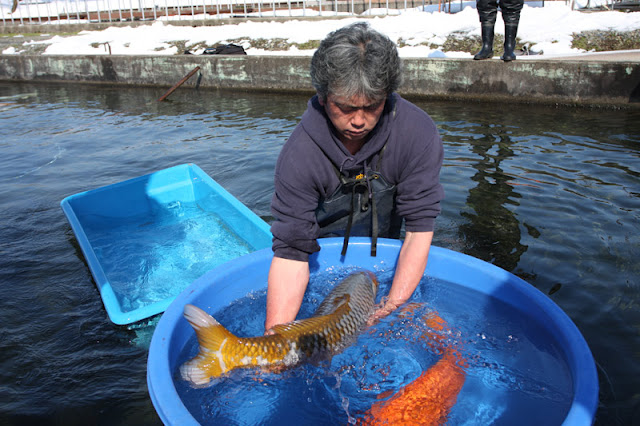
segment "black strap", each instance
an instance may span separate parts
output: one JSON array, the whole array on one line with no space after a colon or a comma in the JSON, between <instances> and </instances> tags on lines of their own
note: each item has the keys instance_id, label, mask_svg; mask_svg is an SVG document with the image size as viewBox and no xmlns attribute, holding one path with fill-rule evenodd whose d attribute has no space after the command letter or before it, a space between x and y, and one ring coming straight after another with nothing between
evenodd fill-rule
<instances>
[{"instance_id":1,"label":"black strap","mask_svg":"<svg viewBox=\"0 0 640 426\"><path fill-rule=\"evenodd\" d=\"M376 257L377 251L378 226L378 219L375 200L375 196L371 192L371 208L372 222L372 226L371 257Z\"/></svg>"},{"instance_id":2,"label":"black strap","mask_svg":"<svg viewBox=\"0 0 640 426\"><path fill-rule=\"evenodd\" d=\"M373 192L370 188L370 179L376 178L368 175L365 162L365 179L368 193L371 204L372 225L371 234L371 256L374 257L377 255L377 242L379 231L377 211ZM355 208L355 197L356 189L359 183L355 182L352 188L351 206L347 226L345 232L341 255L346 256L348 245L353 219ZM349 182L340 171L336 165L330 160L336 174L340 182L344 185ZM386 142L382 149L380 150L378 160L376 166L376 171L379 171L382 162L382 158L387 146Z\"/></svg>"},{"instance_id":3,"label":"black strap","mask_svg":"<svg viewBox=\"0 0 640 426\"><path fill-rule=\"evenodd\" d=\"M371 192L371 197L372 231L371 254L372 257L376 257L377 253L377 249L378 227L378 219L376 206L375 199L373 192ZM380 171L381 167L383 154L387 147L387 143L386 142L379 154L378 160L377 162L376 171Z\"/></svg>"},{"instance_id":4,"label":"black strap","mask_svg":"<svg viewBox=\"0 0 640 426\"><path fill-rule=\"evenodd\" d=\"M377 210L375 201L375 197L372 192L368 191L371 205L372 234L371 235L372 240L371 245L371 256L376 258L377 252L378 226L378 221ZM354 184L352 188L351 204L347 226L345 232L341 254L343 256L345 256L347 252L349 239L352 226L354 211L355 213L355 199L356 189L360 184Z\"/></svg>"},{"instance_id":5,"label":"black strap","mask_svg":"<svg viewBox=\"0 0 640 426\"><path fill-rule=\"evenodd\" d=\"M348 245L352 224L355 206L355 195L357 184L354 184L352 188L351 205L348 221L345 233L341 255L345 256L347 251Z\"/></svg>"}]
</instances>

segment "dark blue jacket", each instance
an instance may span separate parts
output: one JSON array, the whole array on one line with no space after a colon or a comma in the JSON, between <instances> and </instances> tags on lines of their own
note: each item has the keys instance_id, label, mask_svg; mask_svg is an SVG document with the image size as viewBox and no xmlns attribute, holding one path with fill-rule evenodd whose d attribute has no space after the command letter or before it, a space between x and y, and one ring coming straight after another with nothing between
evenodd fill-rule
<instances>
[{"instance_id":1,"label":"dark blue jacket","mask_svg":"<svg viewBox=\"0 0 640 426\"><path fill-rule=\"evenodd\" d=\"M274 256L307 262L309 254L320 250L317 241L319 230L315 214L319 201L330 196L340 185L332 162L343 170L362 169L365 161L369 164L376 164L382 147L386 145L379 170L388 182L397 186L396 213L404 219L406 231L418 232L433 231L435 219L440 211L440 202L445 194L438 178L443 159L443 145L434 122L424 111L394 93L387 101L381 118L365 144L355 155L351 155L333 132L331 124L316 96L310 100L300 122L284 145L277 161L275 175L275 190L272 201L271 210L275 220L272 226Z\"/></svg>"}]
</instances>

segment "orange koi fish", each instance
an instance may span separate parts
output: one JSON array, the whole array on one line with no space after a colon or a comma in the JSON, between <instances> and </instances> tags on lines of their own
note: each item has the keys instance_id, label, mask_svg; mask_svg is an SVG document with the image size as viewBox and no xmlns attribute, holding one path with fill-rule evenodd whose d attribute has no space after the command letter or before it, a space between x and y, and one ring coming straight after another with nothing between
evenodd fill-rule
<instances>
[{"instance_id":1,"label":"orange koi fish","mask_svg":"<svg viewBox=\"0 0 640 426\"><path fill-rule=\"evenodd\" d=\"M441 425L446 423L450 411L457 401L457 397L465 381L464 362L455 348L447 347L441 334L429 333L425 337L443 351L443 356L437 363L428 370L424 372L415 380L401 389L388 400L376 402L365 415L361 424L368 425ZM435 313L426 320L428 327L437 331L444 331L447 327L447 323ZM382 394L379 398L387 395Z\"/></svg>"},{"instance_id":2,"label":"orange koi fish","mask_svg":"<svg viewBox=\"0 0 640 426\"><path fill-rule=\"evenodd\" d=\"M304 360L318 355L333 354L345 347L349 340L362 329L373 309L379 282L371 271L362 271L350 275L334 288L321 304L312 317L273 327L274 334L266 336L244 338L235 336L208 314L194 305L185 305L184 316L195 330L200 347L198 355L181 366L180 370L182 378L198 386L208 385L210 380L236 368L276 366L292 366Z\"/></svg>"}]
</instances>

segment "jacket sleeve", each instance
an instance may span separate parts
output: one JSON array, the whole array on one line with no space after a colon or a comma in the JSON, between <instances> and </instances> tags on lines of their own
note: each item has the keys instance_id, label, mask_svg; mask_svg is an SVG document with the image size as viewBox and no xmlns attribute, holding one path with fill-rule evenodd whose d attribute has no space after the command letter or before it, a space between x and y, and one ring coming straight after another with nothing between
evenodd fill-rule
<instances>
[{"instance_id":1,"label":"jacket sleeve","mask_svg":"<svg viewBox=\"0 0 640 426\"><path fill-rule=\"evenodd\" d=\"M273 244L272 248L276 257L303 261L307 261L310 254L320 250L317 240L319 233L315 212L318 204L319 195L314 178L312 169L309 165L311 155L297 155L301 152L296 145L305 141L294 141L297 133L295 130L290 139L283 148L276 164L274 191L271 206L271 212L275 219L271 227L273 238Z\"/></svg>"},{"instance_id":2,"label":"jacket sleeve","mask_svg":"<svg viewBox=\"0 0 640 426\"><path fill-rule=\"evenodd\" d=\"M440 202L444 197L444 192L439 177L444 155L443 144L436 126L432 119L424 112L413 106L412 113L408 114L404 121L410 120L413 124L414 131L410 134L406 135L406 139L398 141L405 147L397 153L400 167L398 177L398 189L396 203L397 213L405 219L405 230L412 232L426 232L434 230L435 220L441 211ZM402 128L408 128L408 123L401 123ZM422 117L414 117L417 113Z\"/></svg>"}]
</instances>

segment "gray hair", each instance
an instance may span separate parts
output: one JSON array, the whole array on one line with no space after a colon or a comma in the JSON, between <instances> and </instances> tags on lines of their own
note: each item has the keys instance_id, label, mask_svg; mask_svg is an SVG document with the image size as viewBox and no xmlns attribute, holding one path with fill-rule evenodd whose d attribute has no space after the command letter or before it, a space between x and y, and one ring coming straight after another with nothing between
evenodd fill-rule
<instances>
[{"instance_id":1,"label":"gray hair","mask_svg":"<svg viewBox=\"0 0 640 426\"><path fill-rule=\"evenodd\" d=\"M356 96L362 96L375 102L384 99L398 88L402 81L402 64L395 44L386 36L372 29L367 22L358 22L332 32L323 40L312 58L310 72L313 85L322 101L326 100L328 95L332 94L349 98Z\"/></svg>"}]
</instances>

